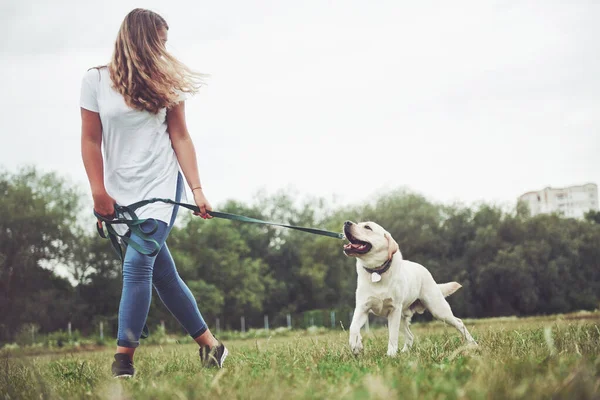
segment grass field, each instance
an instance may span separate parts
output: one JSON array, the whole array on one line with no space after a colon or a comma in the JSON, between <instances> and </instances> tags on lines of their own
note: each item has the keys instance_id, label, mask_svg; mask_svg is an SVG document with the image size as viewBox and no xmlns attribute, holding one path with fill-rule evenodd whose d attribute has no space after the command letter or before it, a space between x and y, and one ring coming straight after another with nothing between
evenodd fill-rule
<instances>
[{"instance_id":1,"label":"grass field","mask_svg":"<svg viewBox=\"0 0 600 400\"><path fill-rule=\"evenodd\" d=\"M290 336L226 341L230 355L223 370L201 370L194 344L171 344L164 346L141 346L136 355L136 377L130 380L117 380L110 377L110 366L114 349L110 347L100 351L28 356L3 352L0 361L0 399L90 398L109 399L183 399L206 398L267 399L361 399L365 398L444 399L600 399L600 313L556 317L515 319L464 320L480 346L476 349L465 348L455 330L437 322L412 325L417 340L411 352L392 359L385 356L387 345L387 329L376 329L364 335L365 353L358 357L351 355L348 346L348 333L342 331L314 334L305 331L293 332Z\"/></svg>"}]
</instances>

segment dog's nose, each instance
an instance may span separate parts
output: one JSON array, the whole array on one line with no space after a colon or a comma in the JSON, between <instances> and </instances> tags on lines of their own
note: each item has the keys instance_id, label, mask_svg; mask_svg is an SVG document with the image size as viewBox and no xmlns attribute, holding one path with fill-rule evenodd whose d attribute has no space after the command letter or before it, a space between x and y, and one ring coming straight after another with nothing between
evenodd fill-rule
<instances>
[{"instance_id":1,"label":"dog's nose","mask_svg":"<svg viewBox=\"0 0 600 400\"><path fill-rule=\"evenodd\" d=\"M344 226L346 227L351 225L354 223L351 221L345 221Z\"/></svg>"}]
</instances>

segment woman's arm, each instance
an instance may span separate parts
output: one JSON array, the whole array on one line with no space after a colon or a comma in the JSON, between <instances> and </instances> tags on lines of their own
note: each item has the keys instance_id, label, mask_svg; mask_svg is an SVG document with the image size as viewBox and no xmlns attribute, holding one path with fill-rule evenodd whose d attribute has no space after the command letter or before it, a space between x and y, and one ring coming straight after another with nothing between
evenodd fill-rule
<instances>
[{"instance_id":1,"label":"woman's arm","mask_svg":"<svg viewBox=\"0 0 600 400\"><path fill-rule=\"evenodd\" d=\"M167 111L167 118L168 130L174 151L176 155L187 182L193 193L195 202L200 209L200 216L204 218L213 218L205 211L212 211L212 208L205 196L201 184L197 164L196 154L194 145L187 129L185 117L185 103L181 102Z\"/></svg>"},{"instance_id":2,"label":"woman's arm","mask_svg":"<svg viewBox=\"0 0 600 400\"><path fill-rule=\"evenodd\" d=\"M101 152L102 134L102 127L99 115L98 113L81 108L82 129L81 142L81 150L84 166L87 174L91 189L94 203L94 210L99 214L103 216L110 217L114 216L114 207L115 201L107 193L104 185L103 160Z\"/></svg>"}]
</instances>

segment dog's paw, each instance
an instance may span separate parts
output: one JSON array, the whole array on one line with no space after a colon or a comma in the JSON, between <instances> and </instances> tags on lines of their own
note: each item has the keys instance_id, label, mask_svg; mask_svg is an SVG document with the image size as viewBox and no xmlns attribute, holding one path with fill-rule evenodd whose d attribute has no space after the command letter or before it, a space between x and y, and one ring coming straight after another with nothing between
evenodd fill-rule
<instances>
[{"instance_id":1,"label":"dog's paw","mask_svg":"<svg viewBox=\"0 0 600 400\"><path fill-rule=\"evenodd\" d=\"M390 358L396 357L397 353L397 349L388 348L387 353L386 353L388 357L392 357Z\"/></svg>"},{"instance_id":2,"label":"dog's paw","mask_svg":"<svg viewBox=\"0 0 600 400\"><path fill-rule=\"evenodd\" d=\"M363 347L362 343L359 342L358 344L353 346L351 344L351 350L354 355L358 355L363 351Z\"/></svg>"},{"instance_id":3,"label":"dog's paw","mask_svg":"<svg viewBox=\"0 0 600 400\"><path fill-rule=\"evenodd\" d=\"M350 341L350 347L353 354L356 355L360 354L362 352L363 348L362 342L360 337L356 337L358 338L351 338Z\"/></svg>"},{"instance_id":4,"label":"dog's paw","mask_svg":"<svg viewBox=\"0 0 600 400\"><path fill-rule=\"evenodd\" d=\"M410 347L405 344L401 350L400 352L403 353L408 353L410 349Z\"/></svg>"}]
</instances>

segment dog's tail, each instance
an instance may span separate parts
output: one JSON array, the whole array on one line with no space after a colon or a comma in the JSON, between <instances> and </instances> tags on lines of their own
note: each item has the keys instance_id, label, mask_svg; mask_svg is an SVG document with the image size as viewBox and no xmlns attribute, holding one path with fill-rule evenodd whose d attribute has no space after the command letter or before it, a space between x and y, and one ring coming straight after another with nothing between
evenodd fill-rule
<instances>
[{"instance_id":1,"label":"dog's tail","mask_svg":"<svg viewBox=\"0 0 600 400\"><path fill-rule=\"evenodd\" d=\"M449 283L438 284L438 286L445 298L451 295L463 286L456 282L447 282Z\"/></svg>"},{"instance_id":2,"label":"dog's tail","mask_svg":"<svg viewBox=\"0 0 600 400\"><path fill-rule=\"evenodd\" d=\"M447 282L449 283L438 284L438 288L439 288L444 297L448 297L463 286L456 282ZM424 305L421 301L417 299L410 307L411 311L421 314L423 314L426 309Z\"/></svg>"}]
</instances>

